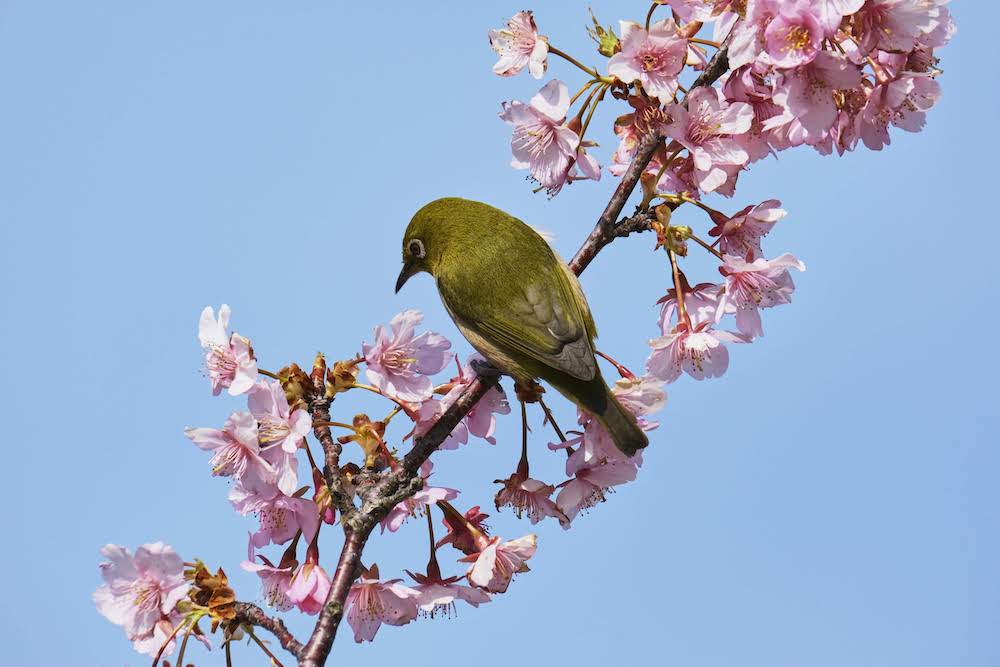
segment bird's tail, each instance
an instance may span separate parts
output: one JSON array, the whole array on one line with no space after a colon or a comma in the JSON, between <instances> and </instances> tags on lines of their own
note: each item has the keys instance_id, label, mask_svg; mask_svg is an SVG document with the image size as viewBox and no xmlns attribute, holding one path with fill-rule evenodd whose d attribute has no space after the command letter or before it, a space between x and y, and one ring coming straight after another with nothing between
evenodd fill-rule
<instances>
[{"instance_id":1,"label":"bird's tail","mask_svg":"<svg viewBox=\"0 0 1000 667\"><path fill-rule=\"evenodd\" d=\"M594 415L603 425L620 451L631 457L640 449L645 448L649 443L647 436L639 426L636 417L617 400L610 390L606 388L607 398L603 412L594 411Z\"/></svg>"}]
</instances>

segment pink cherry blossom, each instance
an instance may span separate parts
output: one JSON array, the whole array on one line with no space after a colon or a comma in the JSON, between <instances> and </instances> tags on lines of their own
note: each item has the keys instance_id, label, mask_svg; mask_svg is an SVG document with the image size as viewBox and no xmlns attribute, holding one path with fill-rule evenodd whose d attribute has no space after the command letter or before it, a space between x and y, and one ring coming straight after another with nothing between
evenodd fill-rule
<instances>
[{"instance_id":1,"label":"pink cherry blossom","mask_svg":"<svg viewBox=\"0 0 1000 667\"><path fill-rule=\"evenodd\" d=\"M854 17L854 36L858 41L863 52L867 53L876 48L885 51L907 52L913 50L921 36L932 33L947 19L947 14L943 14L941 8L948 0L868 0Z\"/></svg>"},{"instance_id":2,"label":"pink cherry blossom","mask_svg":"<svg viewBox=\"0 0 1000 667\"><path fill-rule=\"evenodd\" d=\"M870 96L866 105L857 119L859 135L867 147L873 150L880 150L891 142L888 129L890 124L909 132L916 132L923 128L926 112L940 99L940 84L930 75L911 73L888 83L877 86Z\"/></svg>"},{"instance_id":3,"label":"pink cherry blossom","mask_svg":"<svg viewBox=\"0 0 1000 667\"><path fill-rule=\"evenodd\" d=\"M415 329L423 320L423 314L416 310L407 310L392 318L388 333L381 324L374 330L375 344L363 343L363 352L367 364L366 375L372 384L390 396L406 402L420 402L432 396L433 384L429 376L440 372L448 362L448 351L452 344L438 333L425 332L416 336Z\"/></svg>"},{"instance_id":4,"label":"pink cherry blossom","mask_svg":"<svg viewBox=\"0 0 1000 667\"><path fill-rule=\"evenodd\" d=\"M433 618L438 614L443 614L450 617L455 610L455 600L463 600L472 606L476 607L491 600L490 594L480 589L456 583L465 577L459 576L441 578L439 569L435 574L429 571L427 575L411 572L407 570L407 574L418 584L412 588L419 593L415 601L422 614Z\"/></svg>"},{"instance_id":5,"label":"pink cherry blossom","mask_svg":"<svg viewBox=\"0 0 1000 667\"><path fill-rule=\"evenodd\" d=\"M270 543L281 544L290 541L300 529L307 542L312 540L319 527L319 513L316 505L312 500L284 495L277 486L266 486L254 492L249 491L242 483L236 482L229 491L229 499L235 510L244 515L256 512L260 523L258 530L251 538L255 547L262 547Z\"/></svg>"},{"instance_id":6,"label":"pink cherry blossom","mask_svg":"<svg viewBox=\"0 0 1000 667\"><path fill-rule=\"evenodd\" d=\"M503 486L495 496L495 504L498 511L503 507L511 507L516 516L520 518L526 513L532 524L536 524L546 517L553 517L562 522L567 520L549 497L554 491L554 487L527 476L527 470L519 470L505 480L495 480Z\"/></svg>"},{"instance_id":7,"label":"pink cherry blossom","mask_svg":"<svg viewBox=\"0 0 1000 667\"><path fill-rule=\"evenodd\" d=\"M816 9L828 36L834 36L844 17L854 14L865 4L865 0L815 0Z\"/></svg>"},{"instance_id":8,"label":"pink cherry blossom","mask_svg":"<svg viewBox=\"0 0 1000 667\"><path fill-rule=\"evenodd\" d=\"M686 311L695 321L707 321L714 320L721 292L721 285L710 283L700 283L693 288L684 289L684 303ZM661 305L659 324L662 334L668 334L674 326L673 319L677 309L676 289L670 288L665 296L656 302Z\"/></svg>"},{"instance_id":9,"label":"pink cherry blossom","mask_svg":"<svg viewBox=\"0 0 1000 667\"><path fill-rule=\"evenodd\" d=\"M711 87L701 87L691 91L687 99L687 107L680 104L672 105L668 110L674 121L663 128L666 134L689 150L694 161L695 179L700 189L705 193L713 192L729 180L730 174L723 168L729 166L739 167L748 161L749 156L737 136L749 130L754 117L753 109L747 103L726 101L719 89Z\"/></svg>"},{"instance_id":10,"label":"pink cherry blossom","mask_svg":"<svg viewBox=\"0 0 1000 667\"><path fill-rule=\"evenodd\" d=\"M520 11L507 22L507 28L491 29L488 34L491 48L501 57L492 69L499 76L512 76L517 74L527 66L530 73L536 79L541 79L546 70L547 64L548 44L544 37L538 35L532 11Z\"/></svg>"},{"instance_id":11,"label":"pink cherry blossom","mask_svg":"<svg viewBox=\"0 0 1000 667\"><path fill-rule=\"evenodd\" d=\"M653 24L648 32L637 23L629 21L621 21L621 51L612 56L608 65L608 72L624 83L640 82L644 91L664 104L672 102L678 88L678 76L685 63L687 55L687 40L682 37L672 19L664 19Z\"/></svg>"},{"instance_id":12,"label":"pink cherry blossom","mask_svg":"<svg viewBox=\"0 0 1000 667\"><path fill-rule=\"evenodd\" d=\"M457 497L459 492L454 489L439 487L425 487L395 506L380 522L382 533L387 529L391 532L397 531L409 517L420 515L428 505L444 500L451 500Z\"/></svg>"},{"instance_id":13,"label":"pink cherry blossom","mask_svg":"<svg viewBox=\"0 0 1000 667\"><path fill-rule=\"evenodd\" d=\"M700 322L690 329L684 324L679 325L670 333L650 341L653 350L647 361L647 371L653 377L668 383L675 381L683 372L698 380L723 376L728 367L729 357L725 343L744 343L750 341L744 336L721 330L712 329L709 322Z\"/></svg>"},{"instance_id":14,"label":"pink cherry blossom","mask_svg":"<svg viewBox=\"0 0 1000 667\"><path fill-rule=\"evenodd\" d=\"M214 476L232 476L241 482L246 489L252 493L261 492L276 481L276 470L261 456L258 440L257 422L249 412L236 412L230 416L222 430L207 428L186 428L185 435L201 449L214 452L211 461Z\"/></svg>"},{"instance_id":15,"label":"pink cherry blossom","mask_svg":"<svg viewBox=\"0 0 1000 667\"><path fill-rule=\"evenodd\" d=\"M617 460L615 461L603 461L595 465L578 469L573 478L560 485L560 490L555 503L570 522L574 520L580 512L606 500L606 492L612 488L635 480L638 468L628 460Z\"/></svg>"},{"instance_id":16,"label":"pink cherry blossom","mask_svg":"<svg viewBox=\"0 0 1000 667\"><path fill-rule=\"evenodd\" d=\"M246 571L256 573L261 580L262 595L267 605L280 611L288 611L296 605L287 596L297 563L293 560L287 563L283 562L275 567L265 556L256 555L252 538L250 539L248 559L241 563L241 567ZM261 560L262 564L256 563L256 557Z\"/></svg>"},{"instance_id":17,"label":"pink cherry blossom","mask_svg":"<svg viewBox=\"0 0 1000 667\"><path fill-rule=\"evenodd\" d=\"M734 0L653 0L658 4L669 5L676 13L682 22L686 23L691 21L702 22L709 22L714 20L733 4Z\"/></svg>"},{"instance_id":18,"label":"pink cherry blossom","mask_svg":"<svg viewBox=\"0 0 1000 667\"><path fill-rule=\"evenodd\" d=\"M363 574L350 590L345 604L347 608L346 618L354 632L354 638L357 643L373 640L382 623L395 626L405 625L417 617L418 611L416 600L421 596L418 591L399 583L399 578L383 582L378 579L377 568L373 567L369 574Z\"/></svg>"},{"instance_id":19,"label":"pink cherry blossom","mask_svg":"<svg viewBox=\"0 0 1000 667\"><path fill-rule=\"evenodd\" d=\"M528 571L526 563L535 553L537 546L537 538L533 533L514 540L502 542L500 537L490 538L488 545L480 551L468 555L458 560L471 563L467 575L470 584L492 593L505 593L514 574Z\"/></svg>"},{"instance_id":20,"label":"pink cherry blossom","mask_svg":"<svg viewBox=\"0 0 1000 667\"><path fill-rule=\"evenodd\" d=\"M709 231L710 236L721 237L720 246L722 253L746 257L749 252L754 258L762 253L761 239L768 234L776 222L788 215L781 207L781 202L777 200L767 200L759 204L747 207L729 218L712 216L716 226Z\"/></svg>"},{"instance_id":21,"label":"pink cherry blossom","mask_svg":"<svg viewBox=\"0 0 1000 667\"><path fill-rule=\"evenodd\" d=\"M248 395L248 408L258 423L258 435L262 457L274 466L277 474L277 484L282 493L292 496L297 486L297 452L312 427L312 420L307 410L300 408L291 412L284 390L278 381L258 382Z\"/></svg>"},{"instance_id":22,"label":"pink cherry blossom","mask_svg":"<svg viewBox=\"0 0 1000 667\"><path fill-rule=\"evenodd\" d=\"M768 24L764 32L764 44L770 63L779 68L788 68L800 66L811 62L819 51L826 34L825 26L818 6L810 0L786 0L780 3L777 14Z\"/></svg>"},{"instance_id":23,"label":"pink cherry blossom","mask_svg":"<svg viewBox=\"0 0 1000 667\"><path fill-rule=\"evenodd\" d=\"M256 382L258 374L256 362L251 349L249 340L235 333L230 335L227 328L231 312L229 305L224 304L220 307L218 319L215 318L213 309L209 306L202 311L199 324L199 340L205 352L205 363L212 386L213 395L218 395L223 388L228 388L229 394L235 396L247 392Z\"/></svg>"},{"instance_id":24,"label":"pink cherry blossom","mask_svg":"<svg viewBox=\"0 0 1000 667\"><path fill-rule=\"evenodd\" d=\"M556 194L566 182L577 158L580 145L580 136L564 122L570 105L570 96L566 85L558 80L551 80L526 105L519 101L505 102L499 117L505 122L514 126L511 147L513 154L511 166L517 169L529 169L532 177L552 195Z\"/></svg>"},{"instance_id":25,"label":"pink cherry blossom","mask_svg":"<svg viewBox=\"0 0 1000 667\"><path fill-rule=\"evenodd\" d=\"M773 153L769 140L769 134L763 126L769 119L782 114L783 109L774 102L773 97L774 92L773 77L769 75L770 70L767 66L747 65L735 71L726 79L723 89L727 100L745 102L753 109L754 117L750 128L741 138L742 144L747 151L751 163L764 158Z\"/></svg>"},{"instance_id":26,"label":"pink cherry blossom","mask_svg":"<svg viewBox=\"0 0 1000 667\"><path fill-rule=\"evenodd\" d=\"M505 393L501 387L497 385L486 393L469 412L464 419L464 423L470 435L481 438L494 445L497 441L493 436L496 425L496 414L505 415L510 413L510 406ZM442 400L442 404L446 407L451 405L477 376L472 363L486 361L479 355L472 355L466 362L464 366L459 366L459 374L451 380L453 386Z\"/></svg>"},{"instance_id":27,"label":"pink cherry blossom","mask_svg":"<svg viewBox=\"0 0 1000 667\"><path fill-rule=\"evenodd\" d=\"M790 144L795 145L802 143L815 143L824 139L836 120L838 111L835 96L836 91L855 88L860 85L862 78L860 69L842 56L823 50L808 64L793 70L786 71L782 82L775 91L774 101L784 109L783 115L768 120L764 126L768 131L786 125Z\"/></svg>"},{"instance_id":28,"label":"pink cherry blossom","mask_svg":"<svg viewBox=\"0 0 1000 667\"><path fill-rule=\"evenodd\" d=\"M331 579L320 565L307 560L294 574L285 593L287 599L304 613L314 615L318 613L325 603L331 586Z\"/></svg>"},{"instance_id":29,"label":"pink cherry blossom","mask_svg":"<svg viewBox=\"0 0 1000 667\"><path fill-rule=\"evenodd\" d=\"M622 405L637 417L644 417L657 413L665 407L667 399L666 393L663 389L663 382L647 375L622 378L617 379L611 391Z\"/></svg>"},{"instance_id":30,"label":"pink cherry blossom","mask_svg":"<svg viewBox=\"0 0 1000 667\"><path fill-rule=\"evenodd\" d=\"M122 546L108 544L100 552L108 560L100 564L101 575L105 583L95 590L93 599L98 611L114 624L121 626L137 651L154 656L182 618L176 607L178 603L187 596L189 585L183 575L183 561L172 548L160 542L139 546L134 555ZM168 654L173 650L173 640L164 652Z\"/></svg>"},{"instance_id":31,"label":"pink cherry blossom","mask_svg":"<svg viewBox=\"0 0 1000 667\"><path fill-rule=\"evenodd\" d=\"M803 272L806 266L787 252L774 260L759 258L750 262L738 256L726 255L720 271L725 277L725 285L716 319L720 320L729 305L735 311L737 329L748 337L764 336L759 309L790 303L794 285L788 269L795 268Z\"/></svg>"}]
</instances>

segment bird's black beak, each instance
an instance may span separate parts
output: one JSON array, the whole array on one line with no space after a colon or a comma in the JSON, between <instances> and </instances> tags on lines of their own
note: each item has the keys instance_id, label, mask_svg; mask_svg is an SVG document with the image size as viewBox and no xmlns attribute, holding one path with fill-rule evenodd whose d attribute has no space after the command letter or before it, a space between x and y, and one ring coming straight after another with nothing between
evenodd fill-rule
<instances>
[{"instance_id":1,"label":"bird's black beak","mask_svg":"<svg viewBox=\"0 0 1000 667\"><path fill-rule=\"evenodd\" d=\"M395 288L395 292L398 293L411 276L417 272L414 263L409 261L404 263L401 271L398 277Z\"/></svg>"}]
</instances>

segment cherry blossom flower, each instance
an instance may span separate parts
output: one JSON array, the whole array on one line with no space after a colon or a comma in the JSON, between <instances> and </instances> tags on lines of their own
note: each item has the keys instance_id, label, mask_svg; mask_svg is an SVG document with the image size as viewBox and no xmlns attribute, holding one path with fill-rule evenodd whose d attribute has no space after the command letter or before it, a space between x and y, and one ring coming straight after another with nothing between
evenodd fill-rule
<instances>
[{"instance_id":1,"label":"cherry blossom flower","mask_svg":"<svg viewBox=\"0 0 1000 667\"><path fill-rule=\"evenodd\" d=\"M552 195L558 193L566 181L577 158L580 145L580 136L564 123L570 104L570 97L566 85L558 80L551 80L526 105L519 101L504 102L499 117L505 122L514 126L511 147L513 154L512 167L516 169L529 169L532 177Z\"/></svg>"},{"instance_id":2,"label":"cherry blossom flower","mask_svg":"<svg viewBox=\"0 0 1000 667\"><path fill-rule=\"evenodd\" d=\"M243 515L257 513L260 524L258 530L251 538L255 547L263 547L270 543L282 544L292 539L300 529L307 541L312 541L318 529L320 519L317 507L313 501L303 498L288 496L281 492L277 486L267 486L253 492L244 487L242 483L236 482L229 491L229 499L235 510Z\"/></svg>"},{"instance_id":3,"label":"cherry blossom flower","mask_svg":"<svg viewBox=\"0 0 1000 667\"><path fill-rule=\"evenodd\" d=\"M816 0L816 9L824 26L828 36L834 36L844 17L854 14L865 4L865 0Z\"/></svg>"},{"instance_id":4,"label":"cherry blossom flower","mask_svg":"<svg viewBox=\"0 0 1000 667\"><path fill-rule=\"evenodd\" d=\"M803 143L816 143L825 137L837 118L838 113L835 94L838 90L855 88L861 84L862 77L859 68L843 57L823 50L808 64L793 70L786 71L782 83L777 86L773 100L785 110L782 115L769 119L764 125L765 129L771 130L788 125L789 141L792 145Z\"/></svg>"},{"instance_id":5,"label":"cherry blossom flower","mask_svg":"<svg viewBox=\"0 0 1000 667\"><path fill-rule=\"evenodd\" d=\"M482 513L478 505L472 507L464 513L464 522L458 522L445 514L443 522L449 532L434 545L439 548L445 544L450 544L456 549L468 555L477 552L475 543L476 537L466 524L470 525L483 535L489 536L489 529L484 520L490 515Z\"/></svg>"},{"instance_id":6,"label":"cherry blossom flower","mask_svg":"<svg viewBox=\"0 0 1000 667\"><path fill-rule=\"evenodd\" d=\"M230 416L222 430L207 428L186 428L184 434L201 449L214 452L211 461L214 476L233 476L251 493L262 492L276 481L276 470L261 456L258 440L257 422L249 412L236 412Z\"/></svg>"},{"instance_id":7,"label":"cherry blossom flower","mask_svg":"<svg viewBox=\"0 0 1000 667\"><path fill-rule=\"evenodd\" d=\"M730 6L736 0L653 0L658 4L669 5L677 14L681 21L686 23L693 21L706 23L714 20Z\"/></svg>"},{"instance_id":8,"label":"cherry blossom flower","mask_svg":"<svg viewBox=\"0 0 1000 667\"><path fill-rule=\"evenodd\" d=\"M495 496L495 504L498 511L503 507L510 507L519 519L526 513L532 524L536 524L546 517L553 517L564 523L566 518L549 497L554 491L554 487L527 476L527 470L522 470L520 465L518 470L505 480L495 480L503 486Z\"/></svg>"},{"instance_id":9,"label":"cherry blossom flower","mask_svg":"<svg viewBox=\"0 0 1000 667\"><path fill-rule=\"evenodd\" d=\"M382 623L395 626L405 625L416 618L418 611L416 600L420 597L420 592L399 583L400 579L389 580L384 582L379 580L377 566L373 565L350 589L345 603L347 608L346 618L354 632L354 638L357 643L373 640Z\"/></svg>"},{"instance_id":10,"label":"cherry blossom flower","mask_svg":"<svg viewBox=\"0 0 1000 667\"><path fill-rule=\"evenodd\" d=\"M764 42L769 61L776 67L789 68L810 63L820 50L826 31L817 6L809 0L787 0L780 3L777 14L768 24L764 32Z\"/></svg>"},{"instance_id":11,"label":"cherry blossom flower","mask_svg":"<svg viewBox=\"0 0 1000 667\"><path fill-rule=\"evenodd\" d=\"M275 467L277 475L277 484L282 493L292 496L297 486L297 452L312 427L312 420L307 410L300 408L291 412L284 390L278 381L258 382L248 395L248 406L251 413L258 423L258 438L261 448L261 456Z\"/></svg>"},{"instance_id":12,"label":"cherry blossom flower","mask_svg":"<svg viewBox=\"0 0 1000 667\"><path fill-rule=\"evenodd\" d=\"M256 555L252 536L249 547L248 559L241 563L241 567L246 571L256 573L261 580L262 595L267 605L280 611L288 611L296 605L288 598L288 592L297 564L294 560L284 561L275 567L268 559L261 555ZM261 560L262 564L256 563L256 557Z\"/></svg>"},{"instance_id":13,"label":"cherry blossom flower","mask_svg":"<svg viewBox=\"0 0 1000 667\"><path fill-rule=\"evenodd\" d=\"M746 257L749 253L754 258L762 253L761 238L769 233L775 223L786 216L787 212L781 208L781 201L771 199L756 205L748 206L731 217L712 216L716 226L709 231L710 236L721 237L720 246L722 253Z\"/></svg>"},{"instance_id":14,"label":"cherry blossom flower","mask_svg":"<svg viewBox=\"0 0 1000 667\"><path fill-rule=\"evenodd\" d=\"M571 523L581 512L607 500L605 493L614 487L636 480L637 467L628 461L619 460L617 461L604 461L589 467L583 467L576 471L573 478L560 485L560 490L555 503Z\"/></svg>"},{"instance_id":15,"label":"cherry blossom flower","mask_svg":"<svg viewBox=\"0 0 1000 667\"><path fill-rule=\"evenodd\" d=\"M442 578L439 569L433 572L429 565L428 574L413 573L407 570L407 574L418 584L412 588L419 594L415 601L421 612L426 616L433 617L441 612L450 617L455 610L455 600L463 600L472 606L476 607L491 600L490 594L477 588L463 585L456 583L466 577L460 576ZM432 561L435 566L437 561Z\"/></svg>"},{"instance_id":16,"label":"cherry blossom flower","mask_svg":"<svg viewBox=\"0 0 1000 667\"><path fill-rule=\"evenodd\" d=\"M391 320L389 333L380 325L375 328L375 344L363 343L363 353L367 363L366 376L373 385L390 396L406 402L420 402L432 396L433 384L429 376L441 372L448 360L448 350L451 346L449 341L438 333L426 332L415 336L415 328L423 321L423 314L416 310L408 310L398 314Z\"/></svg>"},{"instance_id":17,"label":"cherry blossom flower","mask_svg":"<svg viewBox=\"0 0 1000 667\"><path fill-rule=\"evenodd\" d=\"M488 34L491 48L501 57L492 69L497 74L504 77L516 75L526 67L535 79L542 79L547 67L548 44L545 38L538 34L532 11L520 11L507 22L507 28L491 29Z\"/></svg>"},{"instance_id":18,"label":"cherry blossom flower","mask_svg":"<svg viewBox=\"0 0 1000 667\"><path fill-rule=\"evenodd\" d=\"M668 383L675 381L683 372L698 380L723 376L728 367L729 357L725 343L744 343L749 341L745 336L711 328L709 322L701 322L688 329L686 324L678 325L672 332L649 342L653 350L647 361L647 372L655 378Z\"/></svg>"},{"instance_id":19,"label":"cherry blossom flower","mask_svg":"<svg viewBox=\"0 0 1000 667\"><path fill-rule=\"evenodd\" d=\"M639 80L644 91L664 104L672 102L678 88L678 76L685 63L687 55L687 41L678 32L677 27L672 19L665 19L653 24L648 32L637 23L629 21L621 21L621 51L612 56L608 65L608 73L626 84Z\"/></svg>"},{"instance_id":20,"label":"cherry blossom flower","mask_svg":"<svg viewBox=\"0 0 1000 667\"><path fill-rule=\"evenodd\" d=\"M769 119L782 114L784 110L773 101L774 87L769 76L769 67L756 65L747 65L733 72L726 80L723 88L726 98L731 101L745 102L752 108L754 116L750 129L741 136L741 141L749 156L749 162L755 162L773 153L769 140L769 134L765 129L765 124Z\"/></svg>"},{"instance_id":21,"label":"cherry blossom flower","mask_svg":"<svg viewBox=\"0 0 1000 667\"><path fill-rule=\"evenodd\" d=\"M463 421L470 435L484 439L492 445L496 445L496 440L493 436L496 425L495 415L505 415L510 413L510 406L505 393L500 386L496 385L485 394L467 414ZM458 399L467 386L477 377L473 364L486 361L479 355L472 355L466 362L464 366L459 366L458 375L451 380L452 387L442 400L445 409Z\"/></svg>"},{"instance_id":22,"label":"cherry blossom flower","mask_svg":"<svg viewBox=\"0 0 1000 667\"><path fill-rule=\"evenodd\" d=\"M615 381L612 392L622 405L638 418L654 414L660 411L665 407L667 399L666 393L663 389L663 382L647 375L621 378Z\"/></svg>"},{"instance_id":23,"label":"cherry blossom flower","mask_svg":"<svg viewBox=\"0 0 1000 667\"><path fill-rule=\"evenodd\" d=\"M853 18L854 35L862 51L867 53L876 48L884 51L909 52L915 48L920 37L935 31L947 17L940 9L948 0L868 0Z\"/></svg>"},{"instance_id":24,"label":"cherry blossom flower","mask_svg":"<svg viewBox=\"0 0 1000 667\"><path fill-rule=\"evenodd\" d=\"M178 603L187 596L189 585L183 575L183 561L170 546L157 542L140 546L134 555L122 546L108 544L100 552L108 560L100 564L101 575L105 583L95 590L93 599L98 611L113 623L122 627L138 652L154 656L164 644L182 618L176 607ZM172 640L165 650L167 654L173 652Z\"/></svg>"},{"instance_id":25,"label":"cherry blossom flower","mask_svg":"<svg viewBox=\"0 0 1000 667\"><path fill-rule=\"evenodd\" d=\"M940 99L940 85L933 77L923 74L904 74L901 78L878 86L871 94L866 105L857 119L859 135L869 149L880 150L891 142L888 129L890 124L909 132L917 132L925 125L925 113Z\"/></svg>"},{"instance_id":26,"label":"cherry blossom flower","mask_svg":"<svg viewBox=\"0 0 1000 667\"><path fill-rule=\"evenodd\" d=\"M725 277L725 285L716 319L720 320L728 305L735 310L737 329L748 337L764 336L759 309L790 303L794 285L788 269L793 268L804 271L805 265L787 252L774 260L759 258L750 262L738 256L726 255L720 271Z\"/></svg>"},{"instance_id":27,"label":"cherry blossom flower","mask_svg":"<svg viewBox=\"0 0 1000 667\"><path fill-rule=\"evenodd\" d=\"M419 515L428 505L444 500L451 500L457 497L459 492L454 489L439 487L430 487L426 486L410 497L397 504L380 523L382 533L387 529L391 532L397 531L405 522L410 517Z\"/></svg>"},{"instance_id":28,"label":"cherry blossom flower","mask_svg":"<svg viewBox=\"0 0 1000 667\"><path fill-rule=\"evenodd\" d=\"M714 320L718 308L721 291L721 285L710 283L701 283L692 288L683 289L685 310L695 321L707 321ZM661 308L659 320L659 325L662 333L667 335L673 327L672 321L677 308L676 289L670 288L665 296L657 301Z\"/></svg>"},{"instance_id":29,"label":"cherry blossom flower","mask_svg":"<svg viewBox=\"0 0 1000 667\"><path fill-rule=\"evenodd\" d=\"M251 349L249 340L235 333L230 335L227 328L231 312L229 305L223 304L216 320L212 307L208 306L201 313L199 325L199 340L205 352L205 363L212 386L213 395L218 395L223 388L228 388L229 394L235 396L248 392L256 381L258 374L256 362Z\"/></svg>"},{"instance_id":30,"label":"cherry blossom flower","mask_svg":"<svg viewBox=\"0 0 1000 667\"><path fill-rule=\"evenodd\" d=\"M731 176L723 167L730 166L740 166L748 162L749 156L737 137L749 130L754 117L753 109L747 103L726 101L718 89L710 87L701 87L691 91L687 99L687 107L680 104L672 105L668 110L674 121L664 126L665 133L690 151L694 161L695 179L700 189L705 193L712 192L724 184Z\"/></svg>"},{"instance_id":31,"label":"cherry blossom flower","mask_svg":"<svg viewBox=\"0 0 1000 667\"><path fill-rule=\"evenodd\" d=\"M295 572L285 593L288 600L295 605L304 613L314 615L321 610L327 599L331 585L331 579L323 568L318 564L308 560Z\"/></svg>"},{"instance_id":32,"label":"cherry blossom flower","mask_svg":"<svg viewBox=\"0 0 1000 667\"><path fill-rule=\"evenodd\" d=\"M514 540L501 542L501 538L497 537L490 538L488 544L479 551L468 555L458 560L471 563L467 575L470 584L492 593L505 593L514 574L529 571L526 563L535 553L537 546L537 538L533 533Z\"/></svg>"}]
</instances>

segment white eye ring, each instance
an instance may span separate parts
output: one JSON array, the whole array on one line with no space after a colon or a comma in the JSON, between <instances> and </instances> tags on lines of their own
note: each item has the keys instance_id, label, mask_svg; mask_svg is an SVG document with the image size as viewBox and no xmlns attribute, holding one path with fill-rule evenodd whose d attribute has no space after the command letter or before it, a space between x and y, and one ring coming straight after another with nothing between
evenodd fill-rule
<instances>
[{"instance_id":1,"label":"white eye ring","mask_svg":"<svg viewBox=\"0 0 1000 667\"><path fill-rule=\"evenodd\" d=\"M426 255L424 244L420 239L412 239L408 245L408 250L411 256L417 259L423 259Z\"/></svg>"}]
</instances>

